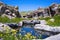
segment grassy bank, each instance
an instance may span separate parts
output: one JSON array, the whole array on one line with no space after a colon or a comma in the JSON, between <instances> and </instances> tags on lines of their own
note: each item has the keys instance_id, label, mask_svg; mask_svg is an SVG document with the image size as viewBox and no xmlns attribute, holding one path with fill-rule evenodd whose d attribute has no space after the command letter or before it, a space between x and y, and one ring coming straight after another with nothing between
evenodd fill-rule
<instances>
[{"instance_id":1,"label":"grassy bank","mask_svg":"<svg viewBox=\"0 0 60 40\"><path fill-rule=\"evenodd\" d=\"M7 17L0 17L0 22L3 23L17 23L25 19L22 18L16 18L10 19Z\"/></svg>"},{"instance_id":2,"label":"grassy bank","mask_svg":"<svg viewBox=\"0 0 60 40\"><path fill-rule=\"evenodd\" d=\"M60 15L56 15L51 19L54 19L54 22L53 22L49 20L47 22L48 25L53 26L60 26Z\"/></svg>"}]
</instances>

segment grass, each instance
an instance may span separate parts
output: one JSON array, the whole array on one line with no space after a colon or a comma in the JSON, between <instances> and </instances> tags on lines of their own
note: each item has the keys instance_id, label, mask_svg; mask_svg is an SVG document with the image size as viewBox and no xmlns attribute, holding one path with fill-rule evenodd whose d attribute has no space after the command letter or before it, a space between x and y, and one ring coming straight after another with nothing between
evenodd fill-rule
<instances>
[{"instance_id":1,"label":"grass","mask_svg":"<svg viewBox=\"0 0 60 40\"><path fill-rule=\"evenodd\" d=\"M25 19L22 18L16 18L10 19L7 17L0 17L0 22L5 23L18 23L23 20Z\"/></svg>"},{"instance_id":2,"label":"grass","mask_svg":"<svg viewBox=\"0 0 60 40\"><path fill-rule=\"evenodd\" d=\"M45 20L47 21L52 18L49 17L44 17L46 18L42 17L38 20Z\"/></svg>"},{"instance_id":3,"label":"grass","mask_svg":"<svg viewBox=\"0 0 60 40\"><path fill-rule=\"evenodd\" d=\"M51 22L49 19L47 22L48 25L53 26L60 26L60 15L56 15L53 17L54 21L55 22Z\"/></svg>"}]
</instances>

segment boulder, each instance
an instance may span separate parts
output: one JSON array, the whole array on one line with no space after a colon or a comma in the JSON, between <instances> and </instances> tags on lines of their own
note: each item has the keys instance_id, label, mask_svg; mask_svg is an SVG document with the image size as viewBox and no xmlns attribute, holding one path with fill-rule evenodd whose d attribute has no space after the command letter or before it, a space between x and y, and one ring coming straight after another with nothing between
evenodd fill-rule
<instances>
[{"instance_id":1,"label":"boulder","mask_svg":"<svg viewBox=\"0 0 60 40\"><path fill-rule=\"evenodd\" d=\"M40 20L40 24L46 24L46 21L44 20Z\"/></svg>"},{"instance_id":2,"label":"boulder","mask_svg":"<svg viewBox=\"0 0 60 40\"><path fill-rule=\"evenodd\" d=\"M56 34L58 35L51 36L43 40L60 40L60 34Z\"/></svg>"},{"instance_id":3,"label":"boulder","mask_svg":"<svg viewBox=\"0 0 60 40\"><path fill-rule=\"evenodd\" d=\"M36 29L48 31L55 32L60 32L60 27L53 27L48 25L38 24L37 24L33 27Z\"/></svg>"},{"instance_id":4,"label":"boulder","mask_svg":"<svg viewBox=\"0 0 60 40\"><path fill-rule=\"evenodd\" d=\"M7 18L12 19L16 17L14 16L12 16L4 14L3 13L2 17L9 17Z\"/></svg>"},{"instance_id":5,"label":"boulder","mask_svg":"<svg viewBox=\"0 0 60 40\"><path fill-rule=\"evenodd\" d=\"M3 38L0 39L1 40L3 40Z\"/></svg>"},{"instance_id":6,"label":"boulder","mask_svg":"<svg viewBox=\"0 0 60 40\"><path fill-rule=\"evenodd\" d=\"M23 24L22 20L21 22L18 23L18 26L22 26Z\"/></svg>"},{"instance_id":7,"label":"boulder","mask_svg":"<svg viewBox=\"0 0 60 40\"><path fill-rule=\"evenodd\" d=\"M0 32L4 32L3 33L7 32L7 30L11 30L13 29L8 26L8 25L0 23Z\"/></svg>"},{"instance_id":8,"label":"boulder","mask_svg":"<svg viewBox=\"0 0 60 40\"><path fill-rule=\"evenodd\" d=\"M23 25L24 24L30 25L33 24L31 25L40 24L40 21L38 20L27 20L23 21Z\"/></svg>"},{"instance_id":9,"label":"boulder","mask_svg":"<svg viewBox=\"0 0 60 40\"><path fill-rule=\"evenodd\" d=\"M13 15L15 17L21 18L21 15L18 10L18 7L14 7L3 3L1 1L0 3L0 16L4 14L7 14L9 16L10 15L13 19Z\"/></svg>"}]
</instances>

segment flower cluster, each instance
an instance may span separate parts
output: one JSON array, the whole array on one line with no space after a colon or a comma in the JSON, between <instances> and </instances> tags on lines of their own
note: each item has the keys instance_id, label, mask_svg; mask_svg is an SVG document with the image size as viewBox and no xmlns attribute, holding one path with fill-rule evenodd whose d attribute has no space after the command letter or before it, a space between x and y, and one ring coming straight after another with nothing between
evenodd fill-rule
<instances>
[{"instance_id":1,"label":"flower cluster","mask_svg":"<svg viewBox=\"0 0 60 40\"><path fill-rule=\"evenodd\" d=\"M21 38L23 40L29 40L36 39L36 36L31 35L31 33L28 33Z\"/></svg>"}]
</instances>

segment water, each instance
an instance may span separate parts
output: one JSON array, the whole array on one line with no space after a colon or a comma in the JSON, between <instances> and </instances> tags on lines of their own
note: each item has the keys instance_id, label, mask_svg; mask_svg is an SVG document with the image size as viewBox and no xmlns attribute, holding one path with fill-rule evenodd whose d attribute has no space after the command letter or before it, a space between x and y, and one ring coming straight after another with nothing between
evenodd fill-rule
<instances>
[{"instance_id":1,"label":"water","mask_svg":"<svg viewBox=\"0 0 60 40\"><path fill-rule=\"evenodd\" d=\"M20 28L19 33L20 34L24 36L25 34L30 33L32 34L30 35L37 36L35 37L39 38L41 34L41 39L47 38L49 36L42 34L38 33L33 27L27 26L22 26L24 27Z\"/></svg>"}]
</instances>

